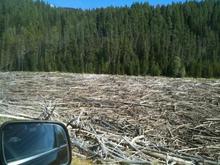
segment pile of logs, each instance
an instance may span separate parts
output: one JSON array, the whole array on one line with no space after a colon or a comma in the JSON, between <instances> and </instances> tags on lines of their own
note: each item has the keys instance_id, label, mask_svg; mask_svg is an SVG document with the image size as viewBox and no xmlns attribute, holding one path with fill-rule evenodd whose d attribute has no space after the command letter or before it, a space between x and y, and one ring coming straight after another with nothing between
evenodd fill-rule
<instances>
[{"instance_id":1,"label":"pile of logs","mask_svg":"<svg viewBox=\"0 0 220 165\"><path fill-rule=\"evenodd\" d=\"M73 154L86 159L92 159L95 163L124 164L209 164L217 165L220 164L220 80L194 79L177 79L154 77L135 77L121 76L99 75L89 75L54 73L18 73L0 73L0 85L2 92L0 95L0 111L3 116L24 119L56 120L65 123L70 133L73 149Z\"/></svg>"},{"instance_id":2,"label":"pile of logs","mask_svg":"<svg viewBox=\"0 0 220 165\"><path fill-rule=\"evenodd\" d=\"M159 132L154 134L149 130L142 126L137 124L134 120L130 120L122 119L122 120L109 117L110 114L105 116L96 116L98 115L91 116L82 112L67 123L67 126L70 131L75 152L80 153L87 156L87 157L96 158L97 160L118 163L141 164L150 164L155 161L161 164L218 164L217 158L216 156L216 161L205 156L205 154L210 154L213 156L220 151L219 139L220 135L215 130L220 130L220 119L209 119L201 125L195 127L183 125L175 129L167 128L167 131L171 137L161 136ZM188 135L193 134L192 139L180 139L178 136L182 130ZM177 141L181 141L178 143L191 143L192 148L178 149L184 146L177 145ZM215 124L209 123L216 120ZM198 154L191 154L196 153Z\"/></svg>"}]
</instances>

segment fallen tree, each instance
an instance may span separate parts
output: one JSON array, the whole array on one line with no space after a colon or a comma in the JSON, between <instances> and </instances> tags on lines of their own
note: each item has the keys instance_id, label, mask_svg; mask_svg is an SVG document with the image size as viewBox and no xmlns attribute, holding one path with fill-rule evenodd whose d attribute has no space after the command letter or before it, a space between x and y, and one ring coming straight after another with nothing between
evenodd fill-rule
<instances>
[{"instance_id":1,"label":"fallen tree","mask_svg":"<svg viewBox=\"0 0 220 165\"><path fill-rule=\"evenodd\" d=\"M4 86L3 93L0 103L0 110L3 116L8 115L20 118L46 120L55 120L65 123L70 133L73 146L73 153L84 158L92 159L97 163L124 164L150 164L154 163L161 164L219 164L220 148L220 80L173 79L163 78L141 77L112 76L106 75L79 75L55 73L1 73L1 86Z\"/></svg>"}]
</instances>

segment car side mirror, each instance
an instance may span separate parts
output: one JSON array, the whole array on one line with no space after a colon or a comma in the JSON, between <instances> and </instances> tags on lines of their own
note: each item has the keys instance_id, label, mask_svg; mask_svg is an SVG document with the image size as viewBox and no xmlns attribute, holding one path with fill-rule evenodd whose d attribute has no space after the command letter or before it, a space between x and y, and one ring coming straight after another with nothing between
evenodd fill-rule
<instances>
[{"instance_id":1,"label":"car side mirror","mask_svg":"<svg viewBox=\"0 0 220 165\"><path fill-rule=\"evenodd\" d=\"M66 128L63 124L55 122L33 121L18 121L14 122L7 122L2 125L0 129L0 164L5 165L66 165L71 165L71 147L70 140L68 132Z\"/></svg>"}]
</instances>

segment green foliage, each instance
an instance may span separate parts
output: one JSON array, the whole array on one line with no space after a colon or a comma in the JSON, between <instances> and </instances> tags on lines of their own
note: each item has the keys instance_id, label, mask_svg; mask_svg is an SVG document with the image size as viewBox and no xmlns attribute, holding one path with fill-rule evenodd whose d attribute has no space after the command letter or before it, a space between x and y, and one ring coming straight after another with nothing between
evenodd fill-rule
<instances>
[{"instance_id":1,"label":"green foliage","mask_svg":"<svg viewBox=\"0 0 220 165\"><path fill-rule=\"evenodd\" d=\"M171 76L178 77L184 77L186 73L185 68L182 63L180 57L176 56L174 57L173 57L170 65L171 75Z\"/></svg>"},{"instance_id":2,"label":"green foliage","mask_svg":"<svg viewBox=\"0 0 220 165\"><path fill-rule=\"evenodd\" d=\"M123 7L117 8L111 7L103 9L87 10L70 9L54 8L40 0L0 0L0 71L60 71L82 73L103 73L116 74L165 76L180 77L188 76L199 77L220 77L220 2L216 0L191 1L164 6L153 7L146 3L142 4L136 3L129 7Z\"/></svg>"},{"instance_id":3,"label":"green foliage","mask_svg":"<svg viewBox=\"0 0 220 165\"><path fill-rule=\"evenodd\" d=\"M179 71L179 75L177 76L181 77L185 77L186 73L184 65L183 67L182 65Z\"/></svg>"},{"instance_id":4,"label":"green foliage","mask_svg":"<svg viewBox=\"0 0 220 165\"><path fill-rule=\"evenodd\" d=\"M151 72L150 72L152 76L159 76L161 73L160 69L158 64L153 64L151 67Z\"/></svg>"}]
</instances>

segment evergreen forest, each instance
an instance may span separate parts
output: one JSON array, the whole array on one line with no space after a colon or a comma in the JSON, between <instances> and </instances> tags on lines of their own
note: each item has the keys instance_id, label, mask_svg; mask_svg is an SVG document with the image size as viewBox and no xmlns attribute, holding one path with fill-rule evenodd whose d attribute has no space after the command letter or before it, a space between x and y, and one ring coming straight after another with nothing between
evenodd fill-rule
<instances>
[{"instance_id":1,"label":"evergreen forest","mask_svg":"<svg viewBox=\"0 0 220 165\"><path fill-rule=\"evenodd\" d=\"M0 71L55 71L79 73L114 74L139 75L165 76L174 77L220 77L220 0L189 1L182 3L175 3L168 5L164 5L152 6L147 3L135 3L131 6L100 8L88 10L64 8L54 7L44 1L36 0L0 0Z\"/></svg>"}]
</instances>

